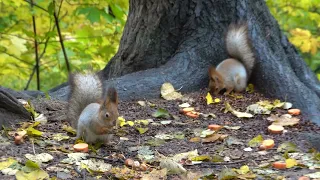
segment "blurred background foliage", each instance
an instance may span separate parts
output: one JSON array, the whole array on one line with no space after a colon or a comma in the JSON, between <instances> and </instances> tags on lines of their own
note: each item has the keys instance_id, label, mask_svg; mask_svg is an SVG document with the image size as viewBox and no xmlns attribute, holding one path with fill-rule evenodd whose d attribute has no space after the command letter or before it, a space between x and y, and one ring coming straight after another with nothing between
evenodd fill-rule
<instances>
[{"instance_id":1,"label":"blurred background foliage","mask_svg":"<svg viewBox=\"0 0 320 180\"><path fill-rule=\"evenodd\" d=\"M295 45L302 57L306 62L311 69L317 74L318 79L320 79L320 50L319 52L320 44L320 0L266 0L268 6L270 11L275 18L278 22L282 31L287 35L291 43Z\"/></svg>"},{"instance_id":2,"label":"blurred background foliage","mask_svg":"<svg viewBox=\"0 0 320 180\"><path fill-rule=\"evenodd\" d=\"M83 71L87 69L92 69L95 71L101 70L117 51L124 26L127 18L129 6L128 0L52 0L33 0L34 6L31 6L31 0L0 0L0 8L2 13L0 15L0 85L18 90L26 89L28 80L35 68L35 47L34 38L38 41L38 51L40 59L40 87L42 91L46 91L66 81L68 76L68 72L59 39L53 13L54 10L57 14L66 52L70 62L72 71ZM320 79L320 0L266 0L272 14L278 21L281 28L291 41L297 48L306 62ZM37 90L35 73L30 82L29 90ZM32 16L35 16L36 37L33 28Z\"/></svg>"}]
</instances>

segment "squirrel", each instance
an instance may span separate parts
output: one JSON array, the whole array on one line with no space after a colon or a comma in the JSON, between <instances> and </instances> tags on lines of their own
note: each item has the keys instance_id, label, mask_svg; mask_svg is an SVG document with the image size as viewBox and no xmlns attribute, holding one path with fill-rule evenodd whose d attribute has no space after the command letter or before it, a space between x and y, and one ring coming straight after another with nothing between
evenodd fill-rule
<instances>
[{"instance_id":1,"label":"squirrel","mask_svg":"<svg viewBox=\"0 0 320 180\"><path fill-rule=\"evenodd\" d=\"M92 73L86 74L77 74L71 75L69 79L70 85L70 93L68 105L68 113L67 111L68 120L72 127L77 129L77 139L81 137L88 143L93 143L97 141L102 141L108 143L112 137L111 133L113 129L116 125L119 114L118 111L118 97L116 89L112 87L108 89L106 95L104 95L105 89L103 85L102 79L97 75Z\"/></svg>"},{"instance_id":2,"label":"squirrel","mask_svg":"<svg viewBox=\"0 0 320 180\"><path fill-rule=\"evenodd\" d=\"M244 91L247 87L247 83L254 67L255 61L254 55L252 51L250 42L249 41L247 24L241 23L243 24L231 24L228 29L225 39L227 52L232 58L224 59L216 68L212 66L209 69L209 91L217 95L222 89L226 89L225 95L229 94L231 91L240 92Z\"/></svg>"}]
</instances>

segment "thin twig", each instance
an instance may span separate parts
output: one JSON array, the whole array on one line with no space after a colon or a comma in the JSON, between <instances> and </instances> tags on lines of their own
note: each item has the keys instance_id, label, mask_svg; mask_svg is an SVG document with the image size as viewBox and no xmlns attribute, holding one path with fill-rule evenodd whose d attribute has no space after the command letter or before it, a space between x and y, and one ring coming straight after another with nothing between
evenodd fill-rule
<instances>
[{"instance_id":1,"label":"thin twig","mask_svg":"<svg viewBox=\"0 0 320 180\"><path fill-rule=\"evenodd\" d=\"M40 90L40 76L39 61L38 46L37 38L36 23L34 13L32 16L33 26L34 34L34 38L35 54L36 66L37 82L37 90ZM31 9L32 7L32 10L34 5L33 0L31 0Z\"/></svg>"},{"instance_id":2,"label":"thin twig","mask_svg":"<svg viewBox=\"0 0 320 180\"><path fill-rule=\"evenodd\" d=\"M28 3L32 6L34 6L46 12L48 12L46 9L34 3L33 4L33 0L27 1L29 0L23 0Z\"/></svg>"},{"instance_id":3,"label":"thin twig","mask_svg":"<svg viewBox=\"0 0 320 180\"><path fill-rule=\"evenodd\" d=\"M59 39L61 46L64 56L68 72L70 75L70 71L71 72L68 58L66 52L64 45L63 39L62 37L60 28L58 18L56 13L54 9L54 13L53 13L57 29L59 37ZM55 2L54 0L53 2Z\"/></svg>"},{"instance_id":4,"label":"thin twig","mask_svg":"<svg viewBox=\"0 0 320 180\"><path fill-rule=\"evenodd\" d=\"M26 64L31 65L32 65L32 64L14 55L10 54L3 50L0 50L0 52L7 54L7 55L12 57Z\"/></svg>"},{"instance_id":5,"label":"thin twig","mask_svg":"<svg viewBox=\"0 0 320 180\"><path fill-rule=\"evenodd\" d=\"M32 147L34 155L36 155L34 144L33 138L32 140L31 138Z\"/></svg>"},{"instance_id":6,"label":"thin twig","mask_svg":"<svg viewBox=\"0 0 320 180\"><path fill-rule=\"evenodd\" d=\"M195 164L195 165L210 166L217 166L226 165L230 165L242 163L247 162L247 160L237 160L239 161L227 162L203 162L199 164Z\"/></svg>"}]
</instances>

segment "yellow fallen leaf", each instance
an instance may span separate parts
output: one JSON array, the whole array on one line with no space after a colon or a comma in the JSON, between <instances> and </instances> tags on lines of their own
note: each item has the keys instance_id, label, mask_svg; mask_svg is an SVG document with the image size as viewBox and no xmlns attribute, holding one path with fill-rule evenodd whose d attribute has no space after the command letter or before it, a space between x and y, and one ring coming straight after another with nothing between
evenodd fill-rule
<instances>
[{"instance_id":1,"label":"yellow fallen leaf","mask_svg":"<svg viewBox=\"0 0 320 180\"><path fill-rule=\"evenodd\" d=\"M208 92L206 96L207 104L208 105L213 103L213 99L210 93Z\"/></svg>"},{"instance_id":2,"label":"yellow fallen leaf","mask_svg":"<svg viewBox=\"0 0 320 180\"><path fill-rule=\"evenodd\" d=\"M235 169L235 171L239 174L247 174L250 170L248 166L246 165L242 166L241 165L240 169Z\"/></svg>"},{"instance_id":3,"label":"yellow fallen leaf","mask_svg":"<svg viewBox=\"0 0 320 180\"><path fill-rule=\"evenodd\" d=\"M287 159L286 160L286 167L289 168L290 168L297 165L298 164L296 160L294 159L289 159L291 158Z\"/></svg>"}]
</instances>

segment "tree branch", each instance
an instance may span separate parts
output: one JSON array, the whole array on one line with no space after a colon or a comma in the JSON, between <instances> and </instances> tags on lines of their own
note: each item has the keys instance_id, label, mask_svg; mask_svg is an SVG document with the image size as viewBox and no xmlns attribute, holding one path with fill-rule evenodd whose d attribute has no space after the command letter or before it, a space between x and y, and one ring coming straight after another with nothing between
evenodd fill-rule
<instances>
[{"instance_id":1,"label":"tree branch","mask_svg":"<svg viewBox=\"0 0 320 180\"><path fill-rule=\"evenodd\" d=\"M37 76L37 90L40 90L40 77L39 62L38 46L37 38L36 23L34 13L32 16L33 25L34 35L34 41L35 51L36 65L35 65ZM34 5L33 0L31 0L31 7L32 9Z\"/></svg>"},{"instance_id":2,"label":"tree branch","mask_svg":"<svg viewBox=\"0 0 320 180\"><path fill-rule=\"evenodd\" d=\"M0 50L0 52L7 54L7 55L12 57L26 64L31 65L32 65L32 64L14 55L10 54L3 50Z\"/></svg>"},{"instance_id":3,"label":"tree branch","mask_svg":"<svg viewBox=\"0 0 320 180\"><path fill-rule=\"evenodd\" d=\"M46 9L34 3L33 4L33 0L27 1L29 0L23 0L28 3L32 6L34 6L46 12L48 12Z\"/></svg>"},{"instance_id":4,"label":"tree branch","mask_svg":"<svg viewBox=\"0 0 320 180\"><path fill-rule=\"evenodd\" d=\"M58 17L55 10L54 11L53 16L54 14L55 24L56 24L59 37L59 39L61 46L64 56L68 72L69 73L71 72L68 58L66 52L64 45L63 39L62 37L60 28L59 23ZM55 2L54 0L53 2Z\"/></svg>"}]
</instances>

